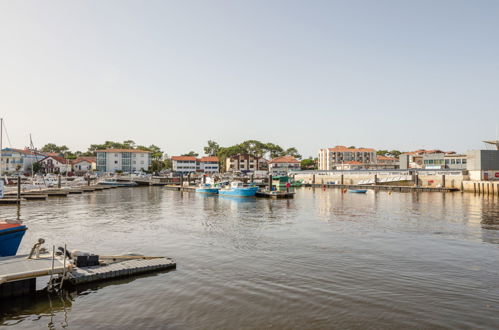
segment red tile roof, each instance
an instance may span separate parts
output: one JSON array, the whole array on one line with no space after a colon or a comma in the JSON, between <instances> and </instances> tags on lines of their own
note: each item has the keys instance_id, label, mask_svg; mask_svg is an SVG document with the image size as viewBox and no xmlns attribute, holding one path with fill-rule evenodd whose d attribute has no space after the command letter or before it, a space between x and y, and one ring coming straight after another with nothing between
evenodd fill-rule
<instances>
[{"instance_id":1,"label":"red tile roof","mask_svg":"<svg viewBox=\"0 0 499 330\"><path fill-rule=\"evenodd\" d=\"M214 156L204 156L206 157L202 157L198 160L201 162L217 162L219 161L218 157Z\"/></svg>"},{"instance_id":2,"label":"red tile roof","mask_svg":"<svg viewBox=\"0 0 499 330\"><path fill-rule=\"evenodd\" d=\"M69 160L64 158L65 157L55 156L47 156L46 158L42 159L42 161L47 160L45 159L51 158L62 164L67 164L71 162Z\"/></svg>"},{"instance_id":3,"label":"red tile roof","mask_svg":"<svg viewBox=\"0 0 499 330\"><path fill-rule=\"evenodd\" d=\"M375 152L375 149L369 148L348 148L345 146L337 146L333 148L329 148L329 151L338 152Z\"/></svg>"},{"instance_id":4,"label":"red tile roof","mask_svg":"<svg viewBox=\"0 0 499 330\"><path fill-rule=\"evenodd\" d=\"M198 159L194 156L172 156L171 159L177 161L195 161Z\"/></svg>"},{"instance_id":5,"label":"red tile roof","mask_svg":"<svg viewBox=\"0 0 499 330\"><path fill-rule=\"evenodd\" d=\"M270 163L301 163L297 159L291 156L281 156L283 157L278 157L271 160L270 159Z\"/></svg>"},{"instance_id":6,"label":"red tile roof","mask_svg":"<svg viewBox=\"0 0 499 330\"><path fill-rule=\"evenodd\" d=\"M96 157L79 157L71 162L73 163L71 164L76 164L85 161L91 163L95 163L96 161Z\"/></svg>"},{"instance_id":7,"label":"red tile roof","mask_svg":"<svg viewBox=\"0 0 499 330\"><path fill-rule=\"evenodd\" d=\"M119 153L127 152L132 153L150 153L152 152L138 149L105 149L103 150L96 150L96 152L102 152Z\"/></svg>"}]
</instances>

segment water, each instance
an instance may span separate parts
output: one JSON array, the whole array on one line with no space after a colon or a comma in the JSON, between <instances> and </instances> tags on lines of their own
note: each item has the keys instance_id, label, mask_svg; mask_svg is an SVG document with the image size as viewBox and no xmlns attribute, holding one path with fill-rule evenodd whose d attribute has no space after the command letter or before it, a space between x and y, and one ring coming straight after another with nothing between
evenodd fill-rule
<instances>
[{"instance_id":1,"label":"water","mask_svg":"<svg viewBox=\"0 0 499 330\"><path fill-rule=\"evenodd\" d=\"M85 329L294 329L366 328L389 329L412 328L499 328L499 199L456 193L392 193L342 194L340 190L299 189L294 200L240 199L164 190L160 187L118 189L28 203L19 212L15 206L0 208L2 219L21 218L29 228L20 251L26 253L39 236L53 243L67 243L69 248L108 254L135 252L173 257L177 262L177 269L173 271L96 284L50 297L44 294L35 298L4 301L0 308L0 325L18 329L60 328Z\"/></svg>"}]
</instances>

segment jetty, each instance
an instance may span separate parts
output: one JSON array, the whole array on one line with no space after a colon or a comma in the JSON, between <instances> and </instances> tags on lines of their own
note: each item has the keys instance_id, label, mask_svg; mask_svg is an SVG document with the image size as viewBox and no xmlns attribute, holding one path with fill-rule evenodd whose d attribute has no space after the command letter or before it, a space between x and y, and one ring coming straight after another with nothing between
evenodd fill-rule
<instances>
[{"instance_id":1,"label":"jetty","mask_svg":"<svg viewBox=\"0 0 499 330\"><path fill-rule=\"evenodd\" d=\"M459 191L459 188L437 187L408 186L382 185L369 185L347 184L304 184L303 187L326 188L351 189L367 189L380 191L386 191L409 192L452 192Z\"/></svg>"},{"instance_id":2,"label":"jetty","mask_svg":"<svg viewBox=\"0 0 499 330\"><path fill-rule=\"evenodd\" d=\"M116 256L98 256L94 255L73 257L67 252L63 250L62 256L51 253L37 251L35 254L32 249L31 255L21 255L9 257L0 257L0 299L17 296L35 294L37 285L36 281L42 277L51 276L46 288L50 291L56 291L64 286L76 286L80 284L132 276L152 272L173 269L177 268L174 259L163 257L152 257L136 255Z\"/></svg>"},{"instance_id":3,"label":"jetty","mask_svg":"<svg viewBox=\"0 0 499 330\"><path fill-rule=\"evenodd\" d=\"M265 190L261 191L258 191L255 196L258 197L265 198L282 199L286 199L293 198L295 193L296 192L286 191L270 191Z\"/></svg>"}]
</instances>

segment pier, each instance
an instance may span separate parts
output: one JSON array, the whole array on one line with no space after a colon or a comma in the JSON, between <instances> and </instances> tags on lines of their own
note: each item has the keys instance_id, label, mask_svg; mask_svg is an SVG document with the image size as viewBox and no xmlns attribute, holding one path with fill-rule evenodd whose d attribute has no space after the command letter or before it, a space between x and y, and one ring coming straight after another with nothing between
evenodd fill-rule
<instances>
[{"instance_id":1,"label":"pier","mask_svg":"<svg viewBox=\"0 0 499 330\"><path fill-rule=\"evenodd\" d=\"M457 188L435 187L408 186L377 185L360 185L330 184L303 184L303 187L326 188L351 189L367 189L381 191L386 191L409 192L455 192L460 190Z\"/></svg>"}]
</instances>

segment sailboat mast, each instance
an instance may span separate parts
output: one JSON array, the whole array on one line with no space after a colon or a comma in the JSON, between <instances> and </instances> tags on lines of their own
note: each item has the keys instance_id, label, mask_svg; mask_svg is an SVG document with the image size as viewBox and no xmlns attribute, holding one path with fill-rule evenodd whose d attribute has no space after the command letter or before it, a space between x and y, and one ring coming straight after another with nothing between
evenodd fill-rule
<instances>
[{"instance_id":1,"label":"sailboat mast","mask_svg":"<svg viewBox=\"0 0 499 330\"><path fill-rule=\"evenodd\" d=\"M2 172L3 163L2 159L3 143L2 136L3 138L3 118L0 118L0 178L1 180Z\"/></svg>"}]
</instances>

